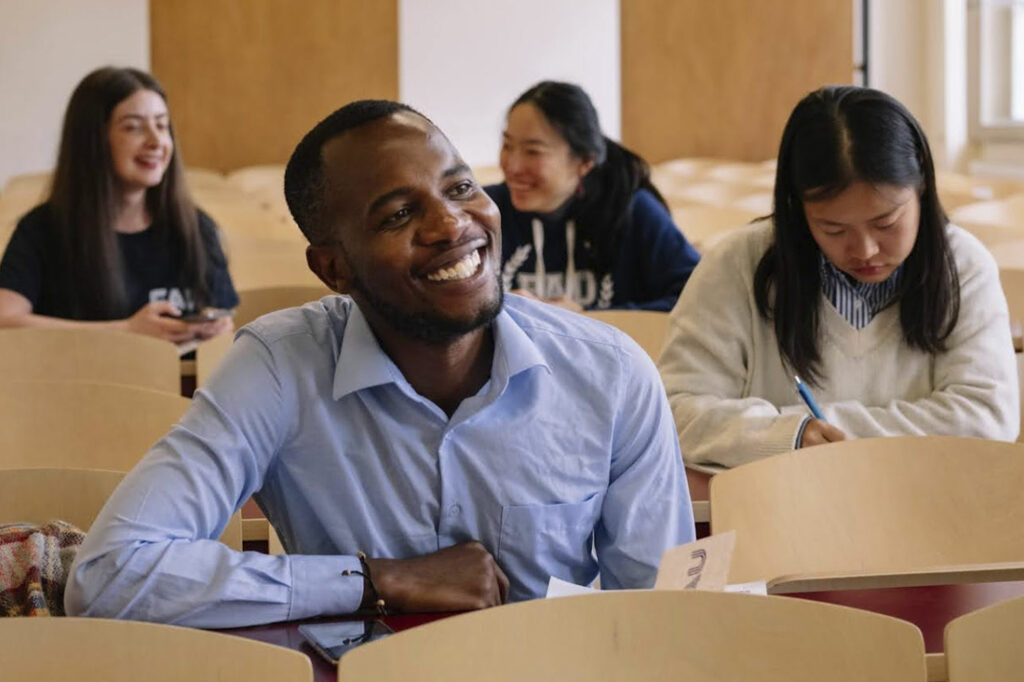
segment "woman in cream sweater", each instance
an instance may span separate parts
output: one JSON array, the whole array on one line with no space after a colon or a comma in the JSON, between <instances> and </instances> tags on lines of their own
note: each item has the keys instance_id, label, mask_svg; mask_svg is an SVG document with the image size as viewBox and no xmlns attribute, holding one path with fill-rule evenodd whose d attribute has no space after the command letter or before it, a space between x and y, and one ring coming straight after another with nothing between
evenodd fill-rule
<instances>
[{"instance_id":1,"label":"woman in cream sweater","mask_svg":"<svg viewBox=\"0 0 1024 682\"><path fill-rule=\"evenodd\" d=\"M976 238L948 222L937 197L931 152L919 124L899 102L881 92L856 87L826 87L805 97L794 109L784 130L779 153L772 217L738 231L704 256L672 312L669 338L659 364L675 417L686 462L732 466L796 448L856 437L945 434L1014 440L1019 431L1019 393L1007 309L994 260ZM794 387L798 375L818 400L824 419L812 419Z\"/></svg>"}]
</instances>

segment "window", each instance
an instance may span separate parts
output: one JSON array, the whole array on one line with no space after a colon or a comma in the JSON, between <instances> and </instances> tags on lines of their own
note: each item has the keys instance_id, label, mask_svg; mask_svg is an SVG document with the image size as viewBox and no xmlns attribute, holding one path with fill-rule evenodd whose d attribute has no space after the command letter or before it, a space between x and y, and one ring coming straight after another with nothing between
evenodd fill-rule
<instances>
[{"instance_id":1,"label":"window","mask_svg":"<svg viewBox=\"0 0 1024 682\"><path fill-rule=\"evenodd\" d=\"M968 53L969 115L972 137L986 141L1011 140L1024 140L1024 0L968 0Z\"/></svg>"}]
</instances>

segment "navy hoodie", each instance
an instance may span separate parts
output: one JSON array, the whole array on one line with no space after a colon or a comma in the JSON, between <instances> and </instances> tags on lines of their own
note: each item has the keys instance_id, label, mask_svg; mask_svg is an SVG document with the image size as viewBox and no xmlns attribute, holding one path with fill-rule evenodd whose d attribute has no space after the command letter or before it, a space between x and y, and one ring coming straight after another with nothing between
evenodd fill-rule
<instances>
[{"instance_id":1,"label":"navy hoodie","mask_svg":"<svg viewBox=\"0 0 1024 682\"><path fill-rule=\"evenodd\" d=\"M585 244L576 237L572 264L568 257L567 236L571 239L565 218L552 219L549 215L520 212L513 207L507 185L503 183L483 188L500 208L502 232L502 277L506 290L526 289L543 298L558 298L568 295L585 309L625 308L670 311L701 256L675 225L668 210L647 190L638 190L632 198L630 219L619 242L618 256L609 272L600 277L591 270L574 268L573 263L584 263ZM543 255L542 268L537 268L536 251L538 236L542 242ZM534 220L538 220L542 234L535 235ZM572 277L566 277L567 269L575 272Z\"/></svg>"}]
</instances>

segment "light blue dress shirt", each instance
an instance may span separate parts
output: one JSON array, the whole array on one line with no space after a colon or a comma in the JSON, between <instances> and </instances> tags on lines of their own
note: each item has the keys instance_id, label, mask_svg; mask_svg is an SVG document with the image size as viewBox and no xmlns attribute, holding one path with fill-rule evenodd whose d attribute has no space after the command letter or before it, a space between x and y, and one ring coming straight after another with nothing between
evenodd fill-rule
<instances>
[{"instance_id":1,"label":"light blue dress shirt","mask_svg":"<svg viewBox=\"0 0 1024 682\"><path fill-rule=\"evenodd\" d=\"M674 424L658 374L645 352L615 329L546 304L511 295L494 323L495 347L490 379L475 396L465 399L450 419L433 403L417 394L378 344L361 312L348 297L330 296L318 302L263 317L240 331L230 352L179 424L157 443L119 487L94 524L72 568L65 599L68 614L139 619L211 627L227 627L352 612L362 601L362 578L341 576L342 570L358 568L357 550L374 557L413 558L469 539L482 541L510 579L510 601L543 596L550 575L585 585L599 575L604 588L649 587L665 549L694 539L691 507ZM273 523L289 553L279 556L233 551L216 541L231 516L252 494Z\"/></svg>"}]
</instances>

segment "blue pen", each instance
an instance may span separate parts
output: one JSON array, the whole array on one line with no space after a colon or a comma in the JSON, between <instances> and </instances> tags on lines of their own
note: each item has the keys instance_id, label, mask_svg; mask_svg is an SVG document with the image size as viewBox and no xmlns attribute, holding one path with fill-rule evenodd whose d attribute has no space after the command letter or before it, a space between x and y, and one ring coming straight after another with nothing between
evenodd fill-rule
<instances>
[{"instance_id":1,"label":"blue pen","mask_svg":"<svg viewBox=\"0 0 1024 682\"><path fill-rule=\"evenodd\" d=\"M810 392L798 376L794 376L797 390L802 399L814 417L822 421L826 420L824 416Z\"/></svg>"}]
</instances>

